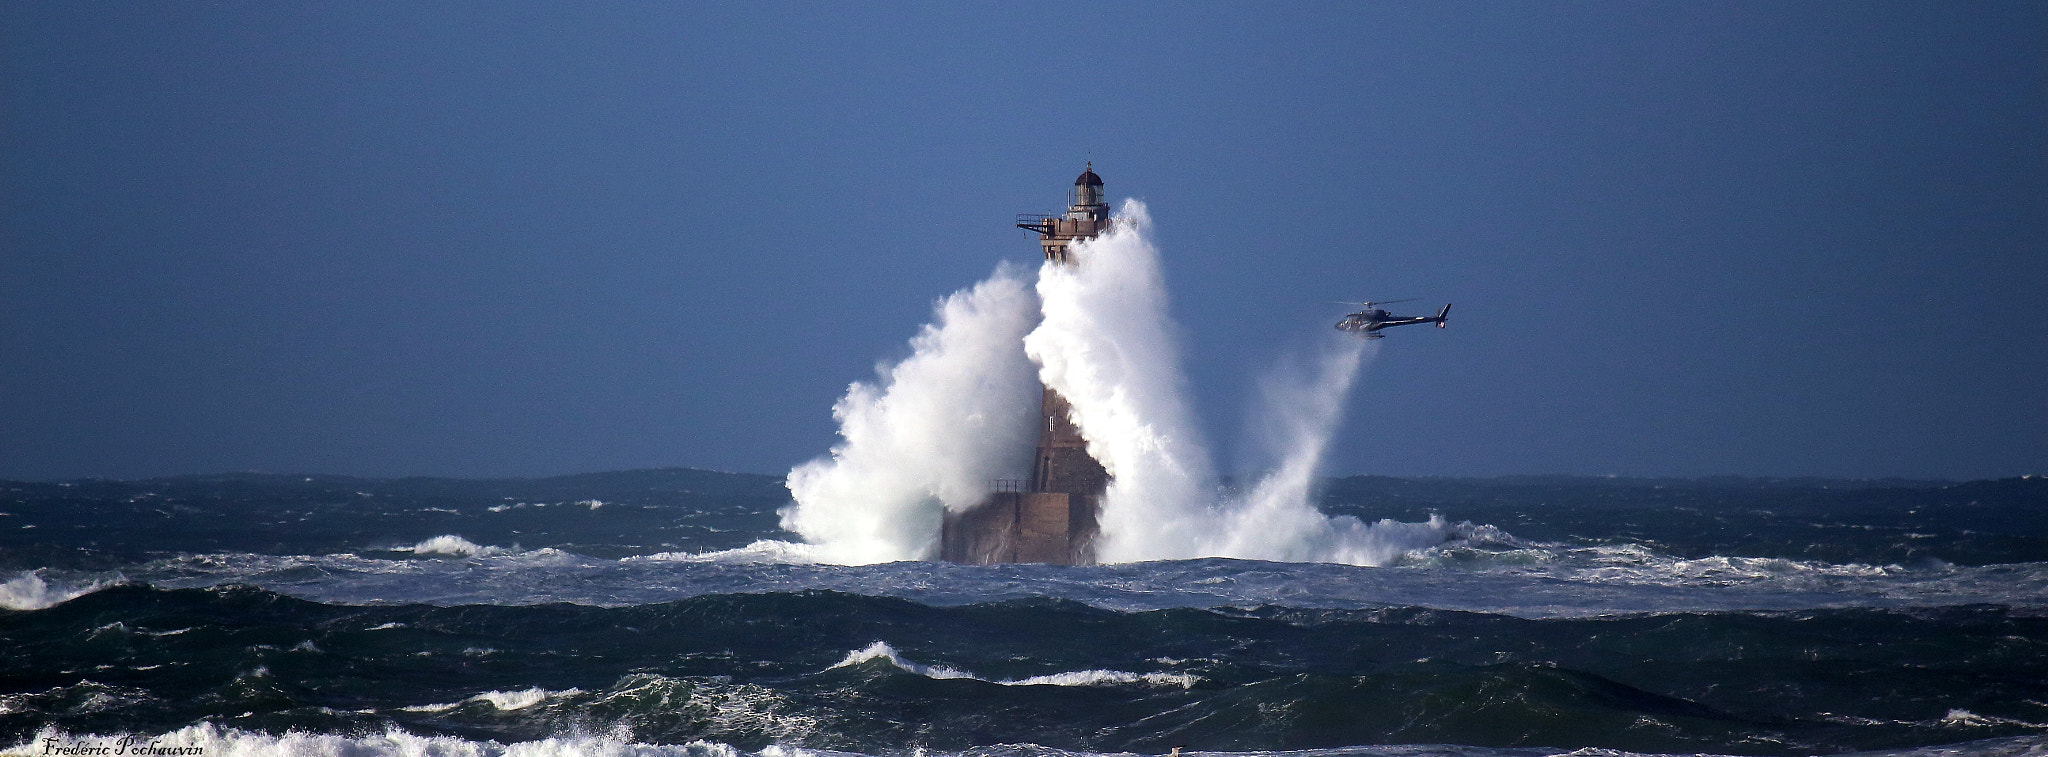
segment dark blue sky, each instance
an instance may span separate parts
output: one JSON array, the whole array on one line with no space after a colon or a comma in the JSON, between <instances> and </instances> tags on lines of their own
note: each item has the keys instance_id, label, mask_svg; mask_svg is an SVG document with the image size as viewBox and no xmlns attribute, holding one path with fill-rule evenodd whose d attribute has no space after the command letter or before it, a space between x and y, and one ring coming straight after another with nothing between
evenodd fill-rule
<instances>
[{"instance_id":1,"label":"dark blue sky","mask_svg":"<svg viewBox=\"0 0 2048 757\"><path fill-rule=\"evenodd\" d=\"M899 358L934 299L1038 250L1011 216L1055 207L1091 157L1113 198L1142 197L1154 215L1198 406L1218 447L1234 447L1254 375L1290 341L1327 330L1349 298L1455 301L1452 328L1394 331L1366 378L1332 458L1331 473L1907 476L1969 478L2048 473L2048 3L830 4L0 3L0 18L0 477L134 476L236 470L363 474L526 475L670 465L777 473L830 447L832 401L879 359Z\"/></svg>"}]
</instances>

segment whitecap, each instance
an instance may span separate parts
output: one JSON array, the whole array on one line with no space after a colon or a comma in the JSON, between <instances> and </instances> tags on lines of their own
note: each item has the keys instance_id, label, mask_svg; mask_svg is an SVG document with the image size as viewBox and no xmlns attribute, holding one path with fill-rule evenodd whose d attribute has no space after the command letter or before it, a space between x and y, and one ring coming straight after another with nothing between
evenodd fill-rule
<instances>
[{"instance_id":1,"label":"whitecap","mask_svg":"<svg viewBox=\"0 0 2048 757\"><path fill-rule=\"evenodd\" d=\"M1005 680L995 682L1004 685L1034 685L1079 686L1144 684L1160 686L1177 686L1184 689L1192 687L1202 679L1192 674L1154 672L1141 674L1114 670L1087 670L1049 674L1018 680Z\"/></svg>"},{"instance_id":2,"label":"whitecap","mask_svg":"<svg viewBox=\"0 0 2048 757\"><path fill-rule=\"evenodd\" d=\"M865 648L850 652L839 662L831 666L827 670L851 666L877 659L885 659L897 668L930 678L943 679L978 678L970 673L945 666L928 666L910 661L900 656L888 643L881 641L876 641Z\"/></svg>"},{"instance_id":3,"label":"whitecap","mask_svg":"<svg viewBox=\"0 0 2048 757\"><path fill-rule=\"evenodd\" d=\"M746 564L791 564L800 565L817 563L817 547L808 544L776 540L758 540L746 546L733 549L697 553L681 552L666 552L622 558L620 562L678 562Z\"/></svg>"},{"instance_id":4,"label":"whitecap","mask_svg":"<svg viewBox=\"0 0 2048 757\"><path fill-rule=\"evenodd\" d=\"M429 713L437 713L449 711L470 703L485 703L498 710L507 712L526 709L542 703L551 697L564 697L584 694L580 688L551 691L538 687L515 691L488 691L451 703L437 703L399 707L403 711Z\"/></svg>"},{"instance_id":5,"label":"whitecap","mask_svg":"<svg viewBox=\"0 0 2048 757\"><path fill-rule=\"evenodd\" d=\"M1036 685L1079 686L1146 684L1190 688L1202 679L1190 674L1160 673L1138 673L1110 670L1090 670L1061 672L1018 679L991 680L950 666L921 664L904 658L886 642L876 641L864 648L850 652L827 670L851 666L877 659L881 659L902 670L933 679L970 679L1007 686L1031 686Z\"/></svg>"},{"instance_id":6,"label":"whitecap","mask_svg":"<svg viewBox=\"0 0 2048 757\"><path fill-rule=\"evenodd\" d=\"M139 749L159 755L276 755L282 757L416 757L420 755L458 757L744 757L747 753L726 744L698 740L682 744L653 744L597 735L570 735L506 744L491 740L475 741L453 736L418 735L394 728L380 734L342 734L293 731L277 734L249 731L203 722L156 736L73 734L47 728L20 745L3 751L10 753L40 753L40 744L51 743L66 746L106 746L110 753L126 737L130 754Z\"/></svg>"},{"instance_id":7,"label":"whitecap","mask_svg":"<svg viewBox=\"0 0 2048 757\"><path fill-rule=\"evenodd\" d=\"M491 691L474 696L471 700L487 702L502 711L509 711L523 709L539 704L551 696L568 696L584 693L579 689L573 688L552 692L536 687L514 692Z\"/></svg>"},{"instance_id":8,"label":"whitecap","mask_svg":"<svg viewBox=\"0 0 2048 757\"><path fill-rule=\"evenodd\" d=\"M0 585L0 609L19 611L42 610L120 583L120 578L79 582L49 582L43 576L43 570L37 569L20 574Z\"/></svg>"},{"instance_id":9,"label":"whitecap","mask_svg":"<svg viewBox=\"0 0 2048 757\"><path fill-rule=\"evenodd\" d=\"M517 551L516 547L512 549L485 545L479 545L458 535L441 535L420 542L409 547L397 547L390 550L396 552L410 552L417 555L442 555L460 557L480 557L507 554Z\"/></svg>"}]
</instances>

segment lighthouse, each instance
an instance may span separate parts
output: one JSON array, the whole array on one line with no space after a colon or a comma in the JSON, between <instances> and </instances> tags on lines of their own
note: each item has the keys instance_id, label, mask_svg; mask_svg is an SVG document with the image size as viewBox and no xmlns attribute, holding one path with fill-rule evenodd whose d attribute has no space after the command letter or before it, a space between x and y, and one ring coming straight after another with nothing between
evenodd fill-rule
<instances>
[{"instance_id":1,"label":"lighthouse","mask_svg":"<svg viewBox=\"0 0 2048 757\"><path fill-rule=\"evenodd\" d=\"M941 559L966 564L1041 563L1064 565L1093 565L1095 541L1099 533L1098 511L1110 477L1102 465L1089 455L1079 428L1071 420L1069 402L1050 388L1041 387L1039 435L1029 479L996 481L987 500L963 512L946 512L941 526ZM1017 217L1016 227L1037 232L1045 260L1057 265L1072 265L1070 245L1108 231L1112 225L1100 178L1089 163L1073 184L1066 213L1059 215L1025 214Z\"/></svg>"},{"instance_id":2,"label":"lighthouse","mask_svg":"<svg viewBox=\"0 0 2048 757\"><path fill-rule=\"evenodd\" d=\"M1076 240L1092 238L1108 230L1111 223L1100 177L1092 171L1092 160L1076 180L1069 194L1069 208L1065 214L1057 216L1025 214L1019 216L1016 224L1019 228L1039 232L1041 246L1048 261L1064 264L1071 262L1068 256L1069 245Z\"/></svg>"}]
</instances>

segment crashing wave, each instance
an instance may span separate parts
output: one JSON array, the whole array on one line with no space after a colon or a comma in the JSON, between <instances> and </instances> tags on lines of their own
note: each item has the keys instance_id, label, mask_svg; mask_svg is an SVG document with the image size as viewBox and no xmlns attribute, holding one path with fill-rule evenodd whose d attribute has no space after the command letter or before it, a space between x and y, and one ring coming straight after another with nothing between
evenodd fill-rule
<instances>
[{"instance_id":1,"label":"crashing wave","mask_svg":"<svg viewBox=\"0 0 2048 757\"><path fill-rule=\"evenodd\" d=\"M95 579L83 581L58 581L54 583L44 578L42 569L22 573L0 585L0 609L16 611L29 611L46 609L121 583L122 579L118 576L110 579Z\"/></svg>"},{"instance_id":2,"label":"crashing wave","mask_svg":"<svg viewBox=\"0 0 2048 757\"><path fill-rule=\"evenodd\" d=\"M441 535L417 543L409 547L395 547L390 551L399 552L408 552L422 556L481 557L494 556L515 553L519 551L516 546L510 549L493 546L476 544L458 535Z\"/></svg>"}]
</instances>

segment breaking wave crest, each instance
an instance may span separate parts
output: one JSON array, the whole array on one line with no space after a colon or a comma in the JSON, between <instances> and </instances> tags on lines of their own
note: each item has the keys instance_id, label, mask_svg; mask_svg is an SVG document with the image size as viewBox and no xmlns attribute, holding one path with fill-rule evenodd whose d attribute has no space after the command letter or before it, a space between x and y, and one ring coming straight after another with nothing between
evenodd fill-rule
<instances>
[{"instance_id":1,"label":"breaking wave crest","mask_svg":"<svg viewBox=\"0 0 2048 757\"><path fill-rule=\"evenodd\" d=\"M493 556L517 553L518 547L508 548L476 544L458 535L441 535L417 543L409 547L398 547L391 550L397 552L408 552L422 556L479 557Z\"/></svg>"},{"instance_id":2,"label":"breaking wave crest","mask_svg":"<svg viewBox=\"0 0 2048 757\"><path fill-rule=\"evenodd\" d=\"M46 579L40 569L22 573L0 585L0 610L26 611L46 609L71 600L122 583L120 577L77 580L59 580L55 582Z\"/></svg>"},{"instance_id":3,"label":"breaking wave crest","mask_svg":"<svg viewBox=\"0 0 2048 757\"><path fill-rule=\"evenodd\" d=\"M698 552L667 552L624 558L622 561L748 564L781 564L802 565L818 563L819 548L815 545L779 540L761 539L739 548Z\"/></svg>"},{"instance_id":4,"label":"breaking wave crest","mask_svg":"<svg viewBox=\"0 0 2048 757\"><path fill-rule=\"evenodd\" d=\"M406 711L435 713L452 710L471 702L487 704L499 711L507 712L529 708L542 703L551 698L569 697L586 693L577 687L559 691L551 691L537 687L515 691L488 691L458 702L410 706L399 708Z\"/></svg>"},{"instance_id":5,"label":"breaking wave crest","mask_svg":"<svg viewBox=\"0 0 2048 757\"><path fill-rule=\"evenodd\" d=\"M1109 670L1092 670L1061 672L1018 679L988 679L963 670L941 665L929 665L913 662L903 657L885 641L875 641L867 647L849 652L842 660L827 669L847 668L875 660L885 660L895 668L932 679L970 679L1007 686L1086 686L1139 684L1191 688L1201 680L1198 675L1154 672L1143 673Z\"/></svg>"}]
</instances>

